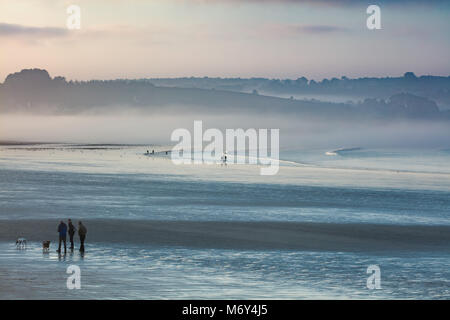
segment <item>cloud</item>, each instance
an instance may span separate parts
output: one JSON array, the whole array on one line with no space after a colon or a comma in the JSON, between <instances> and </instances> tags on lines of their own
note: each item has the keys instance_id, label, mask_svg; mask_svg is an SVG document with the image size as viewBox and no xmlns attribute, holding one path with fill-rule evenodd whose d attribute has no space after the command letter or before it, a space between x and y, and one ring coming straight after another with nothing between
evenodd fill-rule
<instances>
[{"instance_id":1,"label":"cloud","mask_svg":"<svg viewBox=\"0 0 450 320\"><path fill-rule=\"evenodd\" d=\"M39 27L25 26L17 24L0 23L0 37L21 37L48 38L65 36L68 34L68 30L64 28L52 27Z\"/></svg>"},{"instance_id":2,"label":"cloud","mask_svg":"<svg viewBox=\"0 0 450 320\"><path fill-rule=\"evenodd\" d=\"M130 25L117 25L119 24L99 25L94 27L84 28L77 30L72 30L62 27L45 27L27 26L19 24L0 23L0 39L4 42L9 41L18 42L25 45L32 45L32 46L52 43L53 44L66 46L75 44L74 42L87 44L94 42L98 44L100 42L104 44L118 41L122 44L126 43L128 44L133 43L141 45L146 45L165 44L171 41L175 41L174 38L180 35L180 32L163 26L155 25L144 27L138 27Z\"/></svg>"},{"instance_id":3,"label":"cloud","mask_svg":"<svg viewBox=\"0 0 450 320\"><path fill-rule=\"evenodd\" d=\"M347 29L342 27L329 25L299 25L297 26L289 26L289 28L298 33L320 34L328 33L341 32L347 31Z\"/></svg>"},{"instance_id":4,"label":"cloud","mask_svg":"<svg viewBox=\"0 0 450 320\"><path fill-rule=\"evenodd\" d=\"M309 24L276 24L266 26L266 32L274 36L294 36L302 34L308 35L323 35L335 33L339 33L350 32L347 28L335 25Z\"/></svg>"}]
</instances>

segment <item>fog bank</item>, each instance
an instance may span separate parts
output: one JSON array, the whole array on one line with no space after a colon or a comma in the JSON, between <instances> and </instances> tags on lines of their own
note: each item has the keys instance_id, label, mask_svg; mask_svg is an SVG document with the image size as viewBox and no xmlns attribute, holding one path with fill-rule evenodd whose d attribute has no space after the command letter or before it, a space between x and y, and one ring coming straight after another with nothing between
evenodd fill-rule
<instances>
[{"instance_id":1,"label":"fog bank","mask_svg":"<svg viewBox=\"0 0 450 320\"><path fill-rule=\"evenodd\" d=\"M73 143L171 144L170 135L177 128L185 128L193 132L193 120L203 120L203 131L209 128L217 128L225 132L225 129L249 128L262 129L280 129L280 147L287 148L307 147L309 148L318 147L330 148L346 146L383 147L449 147L450 125L448 121L403 120L395 121L368 120L356 121L337 119L328 119L313 117L289 117L285 115L270 114L256 115L242 114L216 115L195 113L179 115L175 114L148 114L130 111L126 113L112 113L108 115L91 114L69 115L58 115L4 114L0 116L0 141L66 142Z\"/></svg>"}]
</instances>

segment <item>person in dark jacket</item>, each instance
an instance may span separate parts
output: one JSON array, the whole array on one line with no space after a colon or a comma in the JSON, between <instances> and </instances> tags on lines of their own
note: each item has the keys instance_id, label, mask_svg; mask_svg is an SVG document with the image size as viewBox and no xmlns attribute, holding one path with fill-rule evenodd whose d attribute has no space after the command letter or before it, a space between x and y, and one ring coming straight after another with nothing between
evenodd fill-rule
<instances>
[{"instance_id":1,"label":"person in dark jacket","mask_svg":"<svg viewBox=\"0 0 450 320\"><path fill-rule=\"evenodd\" d=\"M74 243L73 238L76 231L76 229L72 223L71 219L68 219L68 232L71 245L70 248L73 252L74 248Z\"/></svg>"},{"instance_id":2,"label":"person in dark jacket","mask_svg":"<svg viewBox=\"0 0 450 320\"><path fill-rule=\"evenodd\" d=\"M61 253L61 242L65 243L64 244L64 252L66 252L66 243L67 225L62 221L61 220L57 230L59 234L59 246L57 252Z\"/></svg>"},{"instance_id":3,"label":"person in dark jacket","mask_svg":"<svg viewBox=\"0 0 450 320\"><path fill-rule=\"evenodd\" d=\"M84 252L85 251L84 244L85 238L87 233L87 229L86 228L82 223L83 222L79 221L78 233L80 238L80 252Z\"/></svg>"}]
</instances>

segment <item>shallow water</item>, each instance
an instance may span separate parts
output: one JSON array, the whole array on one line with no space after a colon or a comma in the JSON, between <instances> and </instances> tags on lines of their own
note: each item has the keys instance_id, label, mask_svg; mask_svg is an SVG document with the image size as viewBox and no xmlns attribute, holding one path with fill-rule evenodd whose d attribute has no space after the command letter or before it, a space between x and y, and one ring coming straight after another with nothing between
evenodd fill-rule
<instances>
[{"instance_id":1,"label":"shallow water","mask_svg":"<svg viewBox=\"0 0 450 320\"><path fill-rule=\"evenodd\" d=\"M395 256L385 256L331 252L261 251L223 250L214 249L204 250L194 250L176 247L153 247L110 245L99 243L89 245L83 257L77 252L59 256L55 251L44 255L38 243L31 243L26 250L17 250L12 244L0 243L0 276L2 280L0 298L99 299L299 299L350 298L367 299L382 298L409 299L413 298L450 299L450 272L448 268L449 256L431 253L422 256L412 253ZM368 265L378 264L381 269L381 290L368 290L366 286ZM78 265L81 271L81 289L67 290L66 282L69 275L66 271L69 265Z\"/></svg>"},{"instance_id":2,"label":"shallow water","mask_svg":"<svg viewBox=\"0 0 450 320\"><path fill-rule=\"evenodd\" d=\"M298 150L281 152L282 165L277 176L260 176L259 166L240 164L223 166L216 164L174 166L166 156L143 156L146 149L166 150L166 147L140 146L25 145L0 147L0 223L6 220L55 219L55 227L59 219L104 219L192 221L261 221L446 226L450 226L450 153L440 150L358 150L327 157L326 150ZM329 298L405 298L450 299L449 252L437 247L419 251L391 251L387 248L381 252L349 252L194 248L125 242L111 243L88 241L88 249L83 259L78 252L58 258L53 246L50 254L43 254L39 242L31 242L26 250L17 250L13 244L16 237L11 235L11 239L0 243L0 298L146 298L155 299L176 298L276 298L280 299ZM82 290L66 289L66 267L71 264L78 264L82 271ZM366 268L373 263L381 267L381 290L368 290Z\"/></svg>"}]
</instances>

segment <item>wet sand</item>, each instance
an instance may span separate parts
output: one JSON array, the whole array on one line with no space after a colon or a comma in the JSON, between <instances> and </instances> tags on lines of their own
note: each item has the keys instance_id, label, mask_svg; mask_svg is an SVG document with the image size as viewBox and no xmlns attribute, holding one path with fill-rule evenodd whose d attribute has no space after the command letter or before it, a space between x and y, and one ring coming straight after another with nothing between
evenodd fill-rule
<instances>
[{"instance_id":1,"label":"wet sand","mask_svg":"<svg viewBox=\"0 0 450 320\"><path fill-rule=\"evenodd\" d=\"M196 248L238 249L251 250L268 250L279 249L313 251L336 251L349 252L422 250L427 251L436 250L450 252L450 226L396 225L368 224L345 224L301 222L267 222L171 221L102 219L82 220L88 229L86 243L91 244L96 242L142 244ZM58 220L0 220L0 241L14 242L17 237L25 237L29 241L36 241L51 240L54 247L58 239L57 230ZM77 234L75 238L78 243Z\"/></svg>"}]
</instances>

